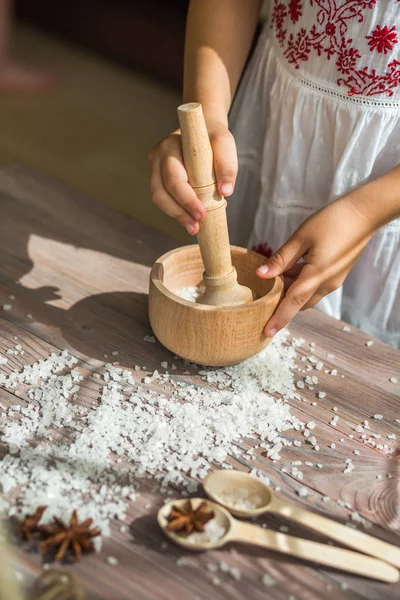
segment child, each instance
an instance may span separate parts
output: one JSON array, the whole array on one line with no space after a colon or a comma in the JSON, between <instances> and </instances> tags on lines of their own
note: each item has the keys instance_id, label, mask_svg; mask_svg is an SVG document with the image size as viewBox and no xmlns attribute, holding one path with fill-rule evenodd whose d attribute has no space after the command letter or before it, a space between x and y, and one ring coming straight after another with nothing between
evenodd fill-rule
<instances>
[{"instance_id":1,"label":"child","mask_svg":"<svg viewBox=\"0 0 400 600\"><path fill-rule=\"evenodd\" d=\"M284 274L287 294L266 327L266 336L273 336L301 310L315 305L331 316L343 319L400 348L400 165L400 50L400 1L391 0L270 0L268 19L242 81L230 115L230 133L228 129L228 111L246 60L259 16L260 0L192 0L189 8L185 56L184 101L201 101L211 140L219 192L229 199L228 216L232 243L252 247L267 256L266 264L257 271L260 277L268 278ZM151 190L153 202L184 225L190 234L196 234L206 212L189 185L181 157L179 129L161 142L151 153ZM237 167L236 139L239 161Z\"/></svg>"}]
</instances>

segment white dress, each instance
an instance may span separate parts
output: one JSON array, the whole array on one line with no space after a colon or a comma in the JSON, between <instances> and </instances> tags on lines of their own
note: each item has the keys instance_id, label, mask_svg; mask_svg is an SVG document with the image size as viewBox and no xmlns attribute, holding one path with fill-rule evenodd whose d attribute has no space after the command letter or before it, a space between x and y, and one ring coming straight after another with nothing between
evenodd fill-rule
<instances>
[{"instance_id":1,"label":"white dress","mask_svg":"<svg viewBox=\"0 0 400 600\"><path fill-rule=\"evenodd\" d=\"M228 202L228 217L232 243L255 248L267 255L280 247L310 214L366 182L378 178L400 163L400 0L270 0L270 15L240 86L230 116L230 126L238 147L239 173L235 192ZM332 316L343 319L396 347L400 347L400 219L396 219L376 233L349 274L343 286L323 299L317 307Z\"/></svg>"}]
</instances>

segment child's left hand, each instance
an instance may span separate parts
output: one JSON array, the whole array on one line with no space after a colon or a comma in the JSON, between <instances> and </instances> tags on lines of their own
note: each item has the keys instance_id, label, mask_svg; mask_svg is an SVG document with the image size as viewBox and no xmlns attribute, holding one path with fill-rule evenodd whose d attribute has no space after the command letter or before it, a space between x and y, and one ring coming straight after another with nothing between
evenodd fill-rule
<instances>
[{"instance_id":1,"label":"child's left hand","mask_svg":"<svg viewBox=\"0 0 400 600\"><path fill-rule=\"evenodd\" d=\"M315 305L326 295L338 288L342 283L379 225L373 217L363 210L363 205L354 201L350 194L330 204L308 218L282 247L257 270L258 277L269 279L282 274L284 276L286 293L276 312L266 325L265 331L266 337L271 337L288 324L299 311Z\"/></svg>"}]
</instances>

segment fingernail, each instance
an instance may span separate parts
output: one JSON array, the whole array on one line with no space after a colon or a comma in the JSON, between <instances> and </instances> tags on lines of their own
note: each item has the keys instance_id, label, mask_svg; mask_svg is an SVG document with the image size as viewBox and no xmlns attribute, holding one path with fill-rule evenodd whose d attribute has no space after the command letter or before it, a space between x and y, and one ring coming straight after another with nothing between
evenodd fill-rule
<instances>
[{"instance_id":1,"label":"fingernail","mask_svg":"<svg viewBox=\"0 0 400 600\"><path fill-rule=\"evenodd\" d=\"M269 269L268 265L261 265L257 270L260 274L264 274L268 273Z\"/></svg>"},{"instance_id":2,"label":"fingernail","mask_svg":"<svg viewBox=\"0 0 400 600\"><path fill-rule=\"evenodd\" d=\"M188 224L187 226L186 224L186 229L190 235L191 235L195 234L196 230L196 225L192 224Z\"/></svg>"},{"instance_id":3,"label":"fingernail","mask_svg":"<svg viewBox=\"0 0 400 600\"><path fill-rule=\"evenodd\" d=\"M193 217L194 217L196 221L200 221L201 217L202 219L202 214L199 212L195 212L194 214L193 212Z\"/></svg>"},{"instance_id":4,"label":"fingernail","mask_svg":"<svg viewBox=\"0 0 400 600\"><path fill-rule=\"evenodd\" d=\"M277 328L271 328L273 329L269 329L266 333L266 337L268 338L272 337L277 334L278 331Z\"/></svg>"},{"instance_id":5,"label":"fingernail","mask_svg":"<svg viewBox=\"0 0 400 600\"><path fill-rule=\"evenodd\" d=\"M232 194L233 190L233 185L230 183L223 183L221 186L221 193L224 195L228 195Z\"/></svg>"}]
</instances>

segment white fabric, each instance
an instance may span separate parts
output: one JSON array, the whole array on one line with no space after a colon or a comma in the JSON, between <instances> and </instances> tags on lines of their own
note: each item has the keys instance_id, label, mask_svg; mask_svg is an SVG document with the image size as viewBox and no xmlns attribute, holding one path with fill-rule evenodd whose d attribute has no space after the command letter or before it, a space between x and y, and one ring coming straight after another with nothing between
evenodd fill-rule
<instances>
[{"instance_id":1,"label":"white fabric","mask_svg":"<svg viewBox=\"0 0 400 600\"><path fill-rule=\"evenodd\" d=\"M230 115L230 126L238 145L239 171L235 192L228 202L228 217L232 243L250 247L264 243L276 251L310 214L362 184L379 177L400 163L400 67L393 59L400 58L400 3L396 0L362 2L358 0L271 0L271 13L243 79ZM319 303L318 308L336 318L341 318L396 347L400 347L400 218L376 233L342 286Z\"/></svg>"}]
</instances>

